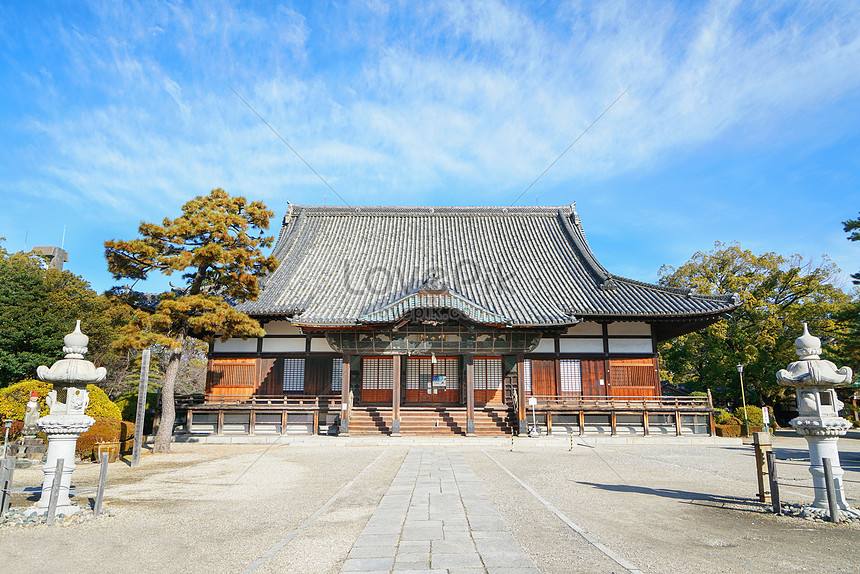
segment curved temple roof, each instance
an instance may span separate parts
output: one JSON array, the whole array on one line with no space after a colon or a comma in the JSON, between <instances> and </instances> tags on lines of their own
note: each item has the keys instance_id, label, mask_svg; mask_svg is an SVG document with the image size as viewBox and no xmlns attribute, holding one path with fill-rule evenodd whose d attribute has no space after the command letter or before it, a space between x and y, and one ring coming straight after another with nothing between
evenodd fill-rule
<instances>
[{"instance_id":1,"label":"curved temple roof","mask_svg":"<svg viewBox=\"0 0 860 574\"><path fill-rule=\"evenodd\" d=\"M539 327L572 325L586 318L612 320L678 320L699 326L714 321L738 305L733 295L707 296L614 276L600 265L589 248L574 206L556 207L344 207L290 206L274 249L280 268L264 279L259 300L242 303L239 309L253 316L288 316L293 323L310 327L342 327L394 321L426 300L443 300L477 322Z\"/></svg>"}]
</instances>

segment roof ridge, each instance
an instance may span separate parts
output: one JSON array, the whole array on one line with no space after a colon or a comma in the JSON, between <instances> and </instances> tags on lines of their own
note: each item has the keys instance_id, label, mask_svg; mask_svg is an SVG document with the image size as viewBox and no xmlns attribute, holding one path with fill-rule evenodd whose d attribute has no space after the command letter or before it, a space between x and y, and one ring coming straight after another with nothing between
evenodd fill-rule
<instances>
[{"instance_id":1,"label":"roof ridge","mask_svg":"<svg viewBox=\"0 0 860 574\"><path fill-rule=\"evenodd\" d=\"M634 279L613 275L612 279L630 284L652 288L666 292L680 294L701 299L707 299L719 301L726 301L734 299L737 295L736 293L714 294L705 294L697 292L694 288L673 287L659 284L660 283L651 283Z\"/></svg>"},{"instance_id":2,"label":"roof ridge","mask_svg":"<svg viewBox=\"0 0 860 574\"><path fill-rule=\"evenodd\" d=\"M456 206L447 205L441 206L426 205L416 206L389 205L333 206L307 205L289 204L288 217L300 213L341 215L352 214L360 215L377 214L416 215L449 214L465 213L472 215L484 213L489 214L510 214L514 215L529 214L553 215L561 211L568 215L576 213L574 204L559 206L530 206L478 205Z\"/></svg>"}]
</instances>

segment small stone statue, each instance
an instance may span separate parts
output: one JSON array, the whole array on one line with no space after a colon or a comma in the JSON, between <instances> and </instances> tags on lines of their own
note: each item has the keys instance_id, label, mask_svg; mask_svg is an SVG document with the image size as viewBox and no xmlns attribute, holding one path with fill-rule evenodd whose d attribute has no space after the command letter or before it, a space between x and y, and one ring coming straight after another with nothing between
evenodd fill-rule
<instances>
[{"instance_id":1,"label":"small stone statue","mask_svg":"<svg viewBox=\"0 0 860 574\"><path fill-rule=\"evenodd\" d=\"M37 424L37 422L40 416L39 394L36 392L32 392L28 402L25 407L24 424L22 431L22 435L26 437L35 436L39 430Z\"/></svg>"}]
</instances>

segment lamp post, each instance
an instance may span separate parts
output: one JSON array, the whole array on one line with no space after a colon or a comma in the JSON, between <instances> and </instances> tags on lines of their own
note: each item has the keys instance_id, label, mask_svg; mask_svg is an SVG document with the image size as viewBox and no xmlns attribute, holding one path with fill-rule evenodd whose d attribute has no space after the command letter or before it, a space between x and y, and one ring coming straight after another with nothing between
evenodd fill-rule
<instances>
[{"instance_id":1,"label":"lamp post","mask_svg":"<svg viewBox=\"0 0 860 574\"><path fill-rule=\"evenodd\" d=\"M744 365L739 363L736 367L739 374L740 380L740 386L742 398L742 402L744 415L744 436L749 438L749 425L748 421L746 404L745 399L745 394L743 382L743 373Z\"/></svg>"}]
</instances>

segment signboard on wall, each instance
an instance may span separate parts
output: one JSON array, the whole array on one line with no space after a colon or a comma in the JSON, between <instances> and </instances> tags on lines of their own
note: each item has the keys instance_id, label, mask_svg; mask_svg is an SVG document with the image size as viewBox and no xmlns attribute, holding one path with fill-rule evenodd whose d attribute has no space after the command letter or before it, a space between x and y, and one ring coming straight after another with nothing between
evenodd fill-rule
<instances>
[{"instance_id":1,"label":"signboard on wall","mask_svg":"<svg viewBox=\"0 0 860 574\"><path fill-rule=\"evenodd\" d=\"M446 388L446 380L445 375L433 375L432 382L433 394L438 394L438 391L442 390L443 392Z\"/></svg>"}]
</instances>

